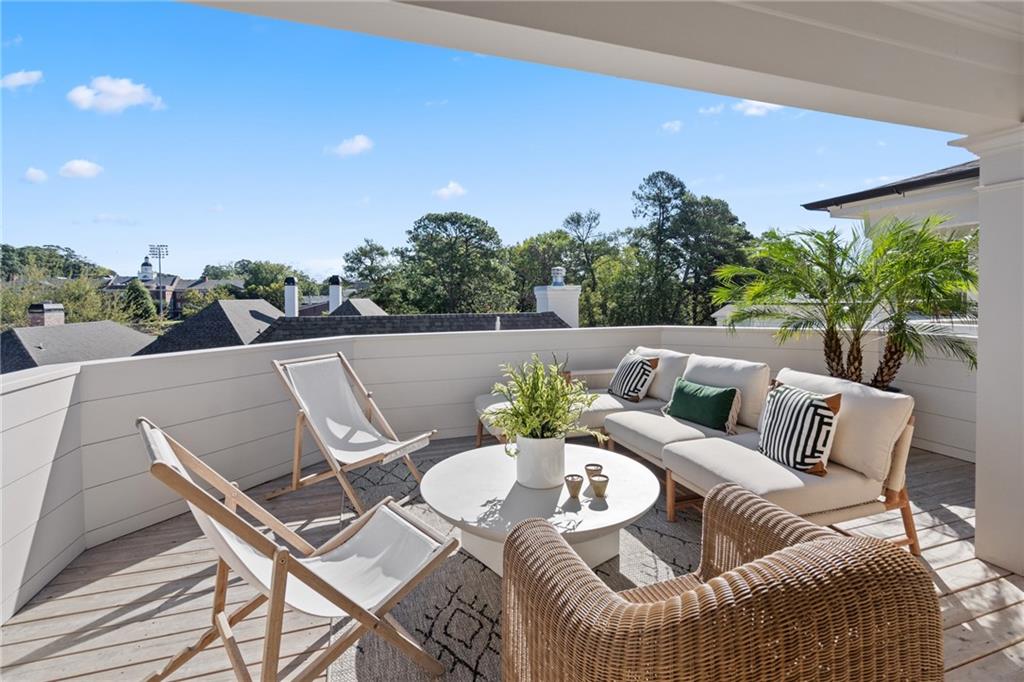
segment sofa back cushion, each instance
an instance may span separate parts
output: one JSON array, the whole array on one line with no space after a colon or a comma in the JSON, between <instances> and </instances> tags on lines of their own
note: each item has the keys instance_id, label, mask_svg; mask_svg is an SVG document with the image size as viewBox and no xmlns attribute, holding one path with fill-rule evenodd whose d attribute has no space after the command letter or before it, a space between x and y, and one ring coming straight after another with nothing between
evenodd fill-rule
<instances>
[{"instance_id":1,"label":"sofa back cushion","mask_svg":"<svg viewBox=\"0 0 1024 682\"><path fill-rule=\"evenodd\" d=\"M733 387L739 390L741 399L739 412L738 423L753 428L757 428L770 382L770 369L767 364L727 358L691 354L682 377L688 381L706 385L726 388Z\"/></svg>"},{"instance_id":2,"label":"sofa back cushion","mask_svg":"<svg viewBox=\"0 0 1024 682\"><path fill-rule=\"evenodd\" d=\"M660 358L654 379L648 390L648 395L668 403L672 398L676 379L682 376L686 367L689 355L672 350L651 348L639 346L633 351L642 357L649 358Z\"/></svg>"},{"instance_id":3,"label":"sofa back cushion","mask_svg":"<svg viewBox=\"0 0 1024 682\"><path fill-rule=\"evenodd\" d=\"M886 392L856 382L783 368L776 377L780 383L823 394L842 394L842 405L836 424L836 430L829 460L850 468L876 481L885 481L889 473L893 447L909 421L914 407L914 399L909 395Z\"/></svg>"}]
</instances>

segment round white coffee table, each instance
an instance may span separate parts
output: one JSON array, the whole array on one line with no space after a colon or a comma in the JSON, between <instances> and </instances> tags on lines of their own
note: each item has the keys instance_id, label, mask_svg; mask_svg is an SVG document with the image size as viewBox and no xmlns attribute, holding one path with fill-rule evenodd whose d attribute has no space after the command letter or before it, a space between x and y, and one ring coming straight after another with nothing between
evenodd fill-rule
<instances>
[{"instance_id":1,"label":"round white coffee table","mask_svg":"<svg viewBox=\"0 0 1024 682\"><path fill-rule=\"evenodd\" d=\"M658 480L647 467L627 457L594 447L566 444L566 472L584 475L584 486L578 500L570 498L565 485L548 489L528 488L515 483L515 460L505 454L503 444L466 451L448 458L431 467L419 485L422 497L433 510L461 531L463 548L501 576L503 543L512 527L527 518L543 518L551 522L591 568L619 554L619 530L643 515L657 500L660 490ZM596 498L585 477L584 464L599 463L609 478L606 498Z\"/></svg>"}]
</instances>

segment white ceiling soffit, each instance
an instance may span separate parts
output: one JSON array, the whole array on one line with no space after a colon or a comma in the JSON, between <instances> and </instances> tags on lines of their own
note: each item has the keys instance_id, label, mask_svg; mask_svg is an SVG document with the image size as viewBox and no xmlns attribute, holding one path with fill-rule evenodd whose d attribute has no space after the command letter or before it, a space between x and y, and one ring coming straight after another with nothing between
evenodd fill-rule
<instances>
[{"instance_id":1,"label":"white ceiling soffit","mask_svg":"<svg viewBox=\"0 0 1024 682\"><path fill-rule=\"evenodd\" d=\"M550 1L545 2L414 0L315 1L295 0L198 0L199 4L299 22L337 28L798 107L967 134L1009 127L1024 120L1024 2L744 2Z\"/></svg>"}]
</instances>

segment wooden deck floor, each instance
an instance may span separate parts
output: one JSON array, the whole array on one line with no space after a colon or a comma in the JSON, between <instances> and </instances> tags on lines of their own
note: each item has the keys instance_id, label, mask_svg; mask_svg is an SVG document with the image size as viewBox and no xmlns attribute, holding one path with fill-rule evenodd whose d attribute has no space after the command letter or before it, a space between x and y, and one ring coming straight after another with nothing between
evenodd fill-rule
<instances>
[{"instance_id":1,"label":"wooden deck floor","mask_svg":"<svg viewBox=\"0 0 1024 682\"><path fill-rule=\"evenodd\" d=\"M183 515L89 550L77 558L3 627L0 654L0 675L4 680L107 679L141 679L191 642L208 626L215 556L189 515ZM974 558L974 465L931 453L913 451L907 475L925 560L940 592L946 630L945 643L947 680L1024 680L1024 579ZM338 490L327 483L273 500L267 507L315 544L337 530ZM329 623L290 612L285 620L284 661L297 659L305 650L327 643ZM233 679L223 649L212 646L180 670L173 679ZM845 530L883 538L900 535L902 528L896 511L842 525ZM264 623L255 616L236 629L246 661L258 661ZM472 445L466 438L432 444L435 453L460 451ZM235 577L228 602L241 603L252 595ZM280 480L255 488L254 496L282 484Z\"/></svg>"}]
</instances>

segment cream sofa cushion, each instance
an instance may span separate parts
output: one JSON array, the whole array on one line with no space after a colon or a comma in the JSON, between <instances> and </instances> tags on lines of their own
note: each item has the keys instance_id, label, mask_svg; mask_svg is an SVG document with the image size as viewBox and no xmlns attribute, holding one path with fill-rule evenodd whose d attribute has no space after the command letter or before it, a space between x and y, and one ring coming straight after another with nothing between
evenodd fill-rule
<instances>
[{"instance_id":1,"label":"cream sofa cushion","mask_svg":"<svg viewBox=\"0 0 1024 682\"><path fill-rule=\"evenodd\" d=\"M695 383L724 388L734 387L740 390L740 403L738 423L751 428L757 429L770 383L770 369L767 364L734 359L692 354L689 358L683 375L684 379Z\"/></svg>"},{"instance_id":2,"label":"cream sofa cushion","mask_svg":"<svg viewBox=\"0 0 1024 682\"><path fill-rule=\"evenodd\" d=\"M662 463L679 480L701 494L705 494L717 484L725 482L736 483L798 515L812 514L874 501L882 493L882 484L846 467L831 463L826 477L817 476L791 469L769 459L756 450L745 447L735 437L731 439L713 438L669 444L662 451Z\"/></svg>"},{"instance_id":3,"label":"cream sofa cushion","mask_svg":"<svg viewBox=\"0 0 1024 682\"><path fill-rule=\"evenodd\" d=\"M914 407L914 399L908 395L882 391L856 382L783 368L776 379L784 384L823 394L842 394L842 403L838 416L833 444L829 457L830 473L832 463L840 464L875 480L884 481L888 477L893 447L909 421Z\"/></svg>"},{"instance_id":4,"label":"cream sofa cushion","mask_svg":"<svg viewBox=\"0 0 1024 682\"><path fill-rule=\"evenodd\" d=\"M647 391L648 396L660 399L664 404L671 400L676 379L683 375L690 355L671 350L651 348L640 346L634 349L635 353L645 358L659 358L659 362L654 379Z\"/></svg>"},{"instance_id":5,"label":"cream sofa cushion","mask_svg":"<svg viewBox=\"0 0 1024 682\"><path fill-rule=\"evenodd\" d=\"M618 443L632 451L656 462L660 462L662 450L666 444L712 437L725 436L724 432L691 422L674 418L659 412L634 411L613 413L607 417L604 424L606 432ZM745 427L739 427L748 431Z\"/></svg>"},{"instance_id":6,"label":"cream sofa cushion","mask_svg":"<svg viewBox=\"0 0 1024 682\"><path fill-rule=\"evenodd\" d=\"M582 413L580 421L583 425L596 430L604 427L606 417L611 414L624 411L652 410L661 407L661 400L652 398L646 398L637 402L632 402L607 393L602 389L591 391L596 397L595 402ZM478 416L482 419L486 412L507 404L503 397L490 394L484 394L477 397L474 401L474 408ZM496 437L501 435L501 431L483 420L485 428L490 434Z\"/></svg>"}]
</instances>

